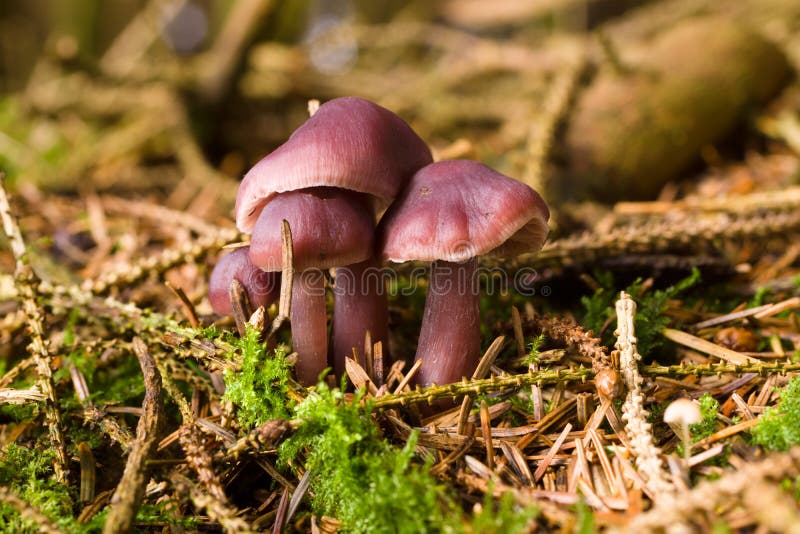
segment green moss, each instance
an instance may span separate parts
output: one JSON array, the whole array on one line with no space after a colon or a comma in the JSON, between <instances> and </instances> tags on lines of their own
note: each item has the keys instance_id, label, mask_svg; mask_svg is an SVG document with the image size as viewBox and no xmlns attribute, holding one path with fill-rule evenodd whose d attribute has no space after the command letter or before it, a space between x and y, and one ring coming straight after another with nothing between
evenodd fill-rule
<instances>
[{"instance_id":1,"label":"green moss","mask_svg":"<svg viewBox=\"0 0 800 534\"><path fill-rule=\"evenodd\" d=\"M719 408L719 402L706 392L705 394L698 399L700 407L702 418L701 422L689 426L691 433L693 442L697 442L710 436L716 432L717 426L717 416Z\"/></svg>"},{"instance_id":2,"label":"green moss","mask_svg":"<svg viewBox=\"0 0 800 534\"><path fill-rule=\"evenodd\" d=\"M396 447L384 439L372 418L369 405L363 406L361 393L346 401L341 391L320 383L317 389L295 408L294 418L303 421L295 432L280 448L280 459L289 465L302 460L310 475L311 508L315 514L334 516L342 522L342 532L397 533L440 532L458 533L499 532L507 533L526 532L526 526L536 514L535 508L517 506L510 495L495 502L490 495L486 497L482 509L468 521L447 488L429 473L429 464L415 461L414 452L418 436L414 432L403 447Z\"/></svg>"},{"instance_id":3,"label":"green moss","mask_svg":"<svg viewBox=\"0 0 800 534\"><path fill-rule=\"evenodd\" d=\"M538 509L533 506L521 507L515 503L513 496L509 493L503 494L497 503L493 502L490 491L485 494L481 510L473 516L471 523L467 528L467 532L478 534L522 534L529 531L529 524L538 514Z\"/></svg>"},{"instance_id":4,"label":"green moss","mask_svg":"<svg viewBox=\"0 0 800 534\"><path fill-rule=\"evenodd\" d=\"M753 442L772 450L785 450L800 442L800 378L796 377L790 380L780 394L780 400L777 406L768 408L761 416L758 423L752 430Z\"/></svg>"},{"instance_id":5,"label":"green moss","mask_svg":"<svg viewBox=\"0 0 800 534\"><path fill-rule=\"evenodd\" d=\"M241 370L237 372L226 371L224 375L226 386L225 399L231 401L238 407L237 416L239 423L245 428L251 428L272 419L287 418L290 414L292 403L288 396L291 365L286 361L286 349L280 345L270 356L260 339L258 331L249 327L246 334L243 338L230 339L232 343L241 351Z\"/></svg>"},{"instance_id":6,"label":"green moss","mask_svg":"<svg viewBox=\"0 0 800 534\"><path fill-rule=\"evenodd\" d=\"M93 534L101 532L107 515L106 509L96 515L86 524L79 523L76 518L80 507L75 505L75 490L55 481L52 468L53 452L48 449L41 450L10 444L0 454L0 481L22 499L36 508L60 527L63 531L78 534ZM22 518L13 507L0 503L0 532L24 534L35 534L40 531L33 522ZM136 517L138 523L177 523L163 503L150 504L144 503ZM183 526L192 528L197 524L193 517L176 521Z\"/></svg>"},{"instance_id":7,"label":"green moss","mask_svg":"<svg viewBox=\"0 0 800 534\"><path fill-rule=\"evenodd\" d=\"M535 338L534 338L530 345L530 349L528 355L525 365L531 365L529 364L539 363L540 359L539 358L540 350L541 346L546 342L546 335L542 334Z\"/></svg>"},{"instance_id":8,"label":"green moss","mask_svg":"<svg viewBox=\"0 0 800 534\"><path fill-rule=\"evenodd\" d=\"M52 480L52 464L53 452L49 450L36 450L11 444L0 454L0 480L21 498L55 521L63 528L70 531L77 531L78 526L72 517L72 497L67 487ZM22 519L16 511L8 505L0 504L0 531L5 532L33 533L38 531L32 522Z\"/></svg>"},{"instance_id":9,"label":"green moss","mask_svg":"<svg viewBox=\"0 0 800 534\"><path fill-rule=\"evenodd\" d=\"M454 512L450 500L441 498L442 490L424 466L412 462L416 436L412 437L403 448L397 449L384 440L370 417L369 408L364 409L359 406L360 394L351 402L346 402L340 390L329 388L321 382L316 390L295 408L295 417L303 421L300 427L280 448L280 455L283 461L289 463L297 460L304 451L306 455L305 468L311 471L312 507L315 513L335 516L343 522L342 529L347 532L420 532L440 530L445 521L445 514Z\"/></svg>"},{"instance_id":10,"label":"green moss","mask_svg":"<svg viewBox=\"0 0 800 534\"><path fill-rule=\"evenodd\" d=\"M595 523L595 519L591 507L590 508L582 498L574 507L574 510L576 514L576 524L573 532L577 534L592 534L598 531Z\"/></svg>"},{"instance_id":11,"label":"green moss","mask_svg":"<svg viewBox=\"0 0 800 534\"><path fill-rule=\"evenodd\" d=\"M637 310L634 321L639 352L645 355L651 353L663 344L661 332L669 323L669 319L663 315L669 300L675 298L697 284L700 280L699 270L693 269L692 273L686 278L667 288L653 291L638 297L642 287L642 282L639 278L624 290L637 301ZM595 276L601 286L591 297L585 296L580 299L585 309L584 323L586 327L594 332L599 333L608 320L616 316L615 304L619 296L610 273L600 273ZM604 343L609 346L614 345L613 328L606 328L602 338Z\"/></svg>"}]
</instances>

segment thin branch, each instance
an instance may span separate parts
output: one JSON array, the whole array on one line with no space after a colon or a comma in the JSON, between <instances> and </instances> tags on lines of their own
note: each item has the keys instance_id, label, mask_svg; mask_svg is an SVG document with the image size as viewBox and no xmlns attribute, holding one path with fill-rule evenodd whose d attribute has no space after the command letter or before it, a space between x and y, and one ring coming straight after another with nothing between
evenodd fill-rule
<instances>
[{"instance_id":1,"label":"thin branch","mask_svg":"<svg viewBox=\"0 0 800 534\"><path fill-rule=\"evenodd\" d=\"M3 184L3 176L0 172L0 217L16 262L15 269L16 288L25 314L31 337L31 343L28 348L35 361L38 375L39 387L46 397L45 404L45 415L51 442L55 452L54 463L54 473L57 480L62 483L66 483L67 477L66 467L68 463L62 429L61 415L59 410L51 368L53 358L49 352L43 325L44 319L36 302L37 296L36 290L39 281L29 264L25 244L19 227L12 214L5 188Z\"/></svg>"},{"instance_id":2,"label":"thin branch","mask_svg":"<svg viewBox=\"0 0 800 534\"><path fill-rule=\"evenodd\" d=\"M111 500L109 513L103 530L104 534L132 532L133 522L144 495L147 479L145 463L156 447L158 440L158 432L163 414L163 409L161 397L162 383L155 361L144 342L139 338L134 338L134 349L144 375L145 395L142 406L143 413L137 426L136 438L133 444L121 479Z\"/></svg>"}]
</instances>

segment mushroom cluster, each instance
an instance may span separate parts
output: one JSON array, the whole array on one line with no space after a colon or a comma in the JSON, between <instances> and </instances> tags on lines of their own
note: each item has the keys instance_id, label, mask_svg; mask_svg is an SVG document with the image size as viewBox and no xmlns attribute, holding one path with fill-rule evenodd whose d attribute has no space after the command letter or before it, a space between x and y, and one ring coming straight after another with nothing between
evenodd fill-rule
<instances>
[{"instance_id":1,"label":"mushroom cluster","mask_svg":"<svg viewBox=\"0 0 800 534\"><path fill-rule=\"evenodd\" d=\"M343 97L326 102L278 148L258 162L245 176L238 191L235 213L238 229L252 235L249 247L238 249L221 259L210 278L210 299L215 313L231 313L228 288L234 279L242 284L253 306L268 305L276 299L281 267L281 221L288 221L292 234L295 277L292 289L291 323L293 350L298 353L296 372L300 383L314 385L325 368L331 366L338 377L345 372L345 358L364 345L365 338L388 345L386 293L383 278L374 275L382 262L431 261L431 276L416 358L423 360L415 380L419 385L450 382L471 374L477 364L480 352L476 258L481 255L507 257L523 251L536 251L545 243L549 211L539 195L529 187L472 160L433 162L429 147L399 116L373 103L357 97ZM324 270L334 268L334 305L330 347L328 341Z\"/></svg>"}]
</instances>

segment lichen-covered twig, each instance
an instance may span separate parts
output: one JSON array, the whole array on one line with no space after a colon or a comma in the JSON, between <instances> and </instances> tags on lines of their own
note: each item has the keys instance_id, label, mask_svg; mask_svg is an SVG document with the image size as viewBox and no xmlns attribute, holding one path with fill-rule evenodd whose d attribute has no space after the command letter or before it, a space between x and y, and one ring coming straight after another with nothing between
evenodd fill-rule
<instances>
[{"instance_id":1,"label":"lichen-covered twig","mask_svg":"<svg viewBox=\"0 0 800 534\"><path fill-rule=\"evenodd\" d=\"M64 534L64 531L59 528L53 521L33 505L25 501L15 494L10 488L0 485L0 502L9 505L17 511L22 517L35 523L39 531L43 534Z\"/></svg>"},{"instance_id":2,"label":"lichen-covered twig","mask_svg":"<svg viewBox=\"0 0 800 534\"><path fill-rule=\"evenodd\" d=\"M538 316L526 321L525 327L533 327L551 340L565 345L576 350L591 359L593 372L597 373L604 369L608 369L612 367L610 355L599 339L591 332L569 320L552 315Z\"/></svg>"},{"instance_id":3,"label":"lichen-covered twig","mask_svg":"<svg viewBox=\"0 0 800 534\"><path fill-rule=\"evenodd\" d=\"M620 370L627 393L622 409L632 451L635 456L637 465L656 501L673 492L673 487L662 467L661 452L654 444L650 425L647 421L647 412L644 408L644 398L641 389L642 378L639 374L638 367L641 357L637 351L637 340L635 336L634 323L636 304L628 294L622 291L616 305L618 324L616 333L617 337L616 347L619 352Z\"/></svg>"},{"instance_id":4,"label":"lichen-covered twig","mask_svg":"<svg viewBox=\"0 0 800 534\"><path fill-rule=\"evenodd\" d=\"M103 530L103 534L113 534L130 531L144 494L147 480L145 462L158 444L158 431L163 415L163 409L161 397L162 381L154 360L144 342L139 338L134 338L134 349L143 372L145 387L145 395L142 406L143 412L138 424L136 434L122 477L112 498L108 516Z\"/></svg>"},{"instance_id":5,"label":"lichen-covered twig","mask_svg":"<svg viewBox=\"0 0 800 534\"><path fill-rule=\"evenodd\" d=\"M36 302L38 279L27 261L26 247L20 230L12 214L5 189L2 183L3 176L0 172L0 213L5 233L8 237L10 246L15 259L15 275L16 287L26 318L31 337L29 348L36 365L39 386L45 397L45 415L52 446L55 452L54 463L54 475L59 482L66 483L66 470L67 460L61 420L51 369L52 359L45 336L42 315Z\"/></svg>"}]
</instances>

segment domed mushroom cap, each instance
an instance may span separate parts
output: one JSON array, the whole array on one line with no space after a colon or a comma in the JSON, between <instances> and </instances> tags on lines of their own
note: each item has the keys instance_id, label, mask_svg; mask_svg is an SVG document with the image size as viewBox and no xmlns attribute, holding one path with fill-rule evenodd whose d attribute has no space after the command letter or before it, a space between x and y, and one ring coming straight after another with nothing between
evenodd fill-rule
<instances>
[{"instance_id":1,"label":"domed mushroom cap","mask_svg":"<svg viewBox=\"0 0 800 534\"><path fill-rule=\"evenodd\" d=\"M419 170L413 177L399 199L392 205L380 223L383 258L396 262L445 260L457 263L479 255L488 254L499 257L509 257L525 252L537 251L542 247L548 232L549 210L540 196L530 187L503 175L476 161L453 160L434 163Z\"/></svg>"},{"instance_id":2,"label":"domed mushroom cap","mask_svg":"<svg viewBox=\"0 0 800 534\"><path fill-rule=\"evenodd\" d=\"M687 425L696 424L702 421L702 414L699 406L694 402L687 398L679 398L668 405L663 414L663 421L669 424L685 424Z\"/></svg>"},{"instance_id":3,"label":"domed mushroom cap","mask_svg":"<svg viewBox=\"0 0 800 534\"><path fill-rule=\"evenodd\" d=\"M238 190L235 212L237 225L242 232L251 232L263 206L277 193L319 186L336 187L368 194L376 198L379 206L383 207L393 199L413 172L432 161L430 150L422 139L396 114L367 100L355 97L345 97L332 100L322 105L314 115L294 132L286 142L256 164L245 176Z\"/></svg>"},{"instance_id":4,"label":"domed mushroom cap","mask_svg":"<svg viewBox=\"0 0 800 534\"><path fill-rule=\"evenodd\" d=\"M370 209L365 209L363 197L333 188L310 188L276 195L263 209L253 230L250 248L250 258L254 265L268 271L281 270L281 224L284 219L288 221L292 234L294 267L299 271L311 268L326 268L352 264L366 260L372 254L374 226Z\"/></svg>"},{"instance_id":5,"label":"domed mushroom cap","mask_svg":"<svg viewBox=\"0 0 800 534\"><path fill-rule=\"evenodd\" d=\"M222 315L228 315L232 313L232 306L230 300L230 285L232 280L237 279L244 288L253 307L268 306L278 298L280 286L280 274L260 270L252 264L249 258L249 247L242 247L231 252L221 258L217 263L209 279L209 292L208 296L214 311Z\"/></svg>"}]
</instances>

